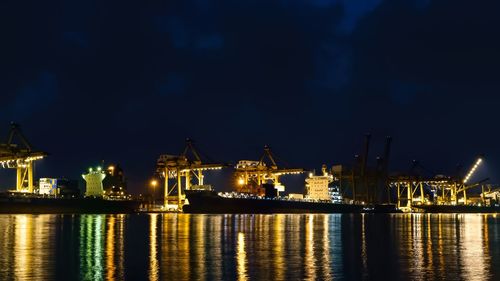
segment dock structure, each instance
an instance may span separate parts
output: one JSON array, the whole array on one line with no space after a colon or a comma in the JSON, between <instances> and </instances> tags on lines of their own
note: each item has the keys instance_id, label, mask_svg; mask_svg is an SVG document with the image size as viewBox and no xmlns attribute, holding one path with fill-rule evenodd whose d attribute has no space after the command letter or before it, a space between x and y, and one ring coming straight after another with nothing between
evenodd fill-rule
<instances>
[{"instance_id":1,"label":"dock structure","mask_svg":"<svg viewBox=\"0 0 500 281\"><path fill-rule=\"evenodd\" d=\"M199 189L210 188L204 181L204 172L211 170L219 170L228 165L220 163L216 163L209 160L203 160L200 154L194 145L193 140L188 138L186 141L186 147L180 155L176 155L166 154L160 155L157 161L156 168L157 174L164 180L164 208L168 208L172 196L171 194L177 193L176 201L178 210L181 211L185 200L184 190L189 190L195 188ZM192 183L193 179L196 179L196 185Z\"/></svg>"},{"instance_id":2,"label":"dock structure","mask_svg":"<svg viewBox=\"0 0 500 281\"><path fill-rule=\"evenodd\" d=\"M306 172L301 168L287 168L279 167L270 147L267 144L264 148L264 152L258 161L246 160L240 160L235 167L234 175L236 179L236 183L237 191L247 193L258 194L265 193L261 185L265 183L272 183L277 190L278 193L284 191L285 187L280 181L280 177L284 175L299 174Z\"/></svg>"},{"instance_id":3,"label":"dock structure","mask_svg":"<svg viewBox=\"0 0 500 281\"><path fill-rule=\"evenodd\" d=\"M34 193L34 179L33 177L35 161L40 160L47 156L47 153L39 151L35 151L22 132L19 125L15 123L11 123L9 134L5 143L0 143L0 168L16 169L16 192L30 193ZM20 143L14 143L15 138L19 139Z\"/></svg>"},{"instance_id":4,"label":"dock structure","mask_svg":"<svg viewBox=\"0 0 500 281\"><path fill-rule=\"evenodd\" d=\"M413 160L408 172L396 174L389 171L389 161L392 139L389 135L386 140L383 156L376 156L376 165L372 166L368 165L371 135L366 133L362 154L354 156L354 165L333 165L331 172L341 191L343 198L359 204L373 205L384 204L394 204L398 208L405 211L411 211L421 205L458 205L487 204L488 198L496 196L498 190L484 184L488 179L473 182L472 178L483 162L484 157L481 155L471 166L467 174L445 175L439 175L422 166L419 161ZM474 188L481 189L480 196L472 196Z\"/></svg>"},{"instance_id":5,"label":"dock structure","mask_svg":"<svg viewBox=\"0 0 500 281\"><path fill-rule=\"evenodd\" d=\"M468 196L468 191L474 188L481 187L481 199L485 192L485 187L484 183L488 180L488 178L475 182L470 183L472 177L483 161L483 157L479 157L465 176L456 175L452 176L439 175L426 177L412 172L421 165L417 161L413 161L411 172L407 175L390 176L388 188L391 193L396 195L395 202L398 208L410 211L416 206L433 204L440 205L468 205L477 202ZM485 203L482 198L480 203Z\"/></svg>"},{"instance_id":6,"label":"dock structure","mask_svg":"<svg viewBox=\"0 0 500 281\"><path fill-rule=\"evenodd\" d=\"M339 186L342 197L354 203L370 205L377 204L386 203L388 196L386 187L389 183L389 165L392 137L388 135L385 139L385 145L383 155L376 157L376 166L370 166L368 164L371 138L371 134L365 134L365 138L362 153L354 155L354 163L350 165L337 164L332 166L331 171L337 185Z\"/></svg>"}]
</instances>

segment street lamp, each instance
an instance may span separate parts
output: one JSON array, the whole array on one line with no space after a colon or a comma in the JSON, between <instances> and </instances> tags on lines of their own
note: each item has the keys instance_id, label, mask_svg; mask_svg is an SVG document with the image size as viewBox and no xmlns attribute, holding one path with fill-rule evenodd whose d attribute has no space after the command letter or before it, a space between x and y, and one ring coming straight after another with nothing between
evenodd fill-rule
<instances>
[{"instance_id":1,"label":"street lamp","mask_svg":"<svg viewBox=\"0 0 500 281\"><path fill-rule=\"evenodd\" d=\"M150 184L153 188L153 208L155 205L155 189L158 183L157 180L151 180Z\"/></svg>"}]
</instances>

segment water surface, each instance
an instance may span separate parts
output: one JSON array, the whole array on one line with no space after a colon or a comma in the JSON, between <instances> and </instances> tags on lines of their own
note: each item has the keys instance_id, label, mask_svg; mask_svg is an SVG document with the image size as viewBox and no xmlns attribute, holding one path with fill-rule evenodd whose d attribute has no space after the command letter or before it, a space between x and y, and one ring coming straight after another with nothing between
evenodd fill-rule
<instances>
[{"instance_id":1,"label":"water surface","mask_svg":"<svg viewBox=\"0 0 500 281\"><path fill-rule=\"evenodd\" d=\"M472 214L446 215L413 214L377 215L348 214L316 215L199 215L177 214L142 214L138 215L0 215L0 280L265 280L494 280L500 280L500 216Z\"/></svg>"}]
</instances>

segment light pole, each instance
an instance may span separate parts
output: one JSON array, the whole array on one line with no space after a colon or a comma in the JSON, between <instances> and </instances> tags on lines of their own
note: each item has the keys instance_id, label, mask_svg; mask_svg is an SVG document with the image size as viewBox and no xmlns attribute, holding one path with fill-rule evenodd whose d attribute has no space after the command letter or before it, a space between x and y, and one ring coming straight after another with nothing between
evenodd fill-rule
<instances>
[{"instance_id":1,"label":"light pole","mask_svg":"<svg viewBox=\"0 0 500 281\"><path fill-rule=\"evenodd\" d=\"M153 209L155 206L155 190L157 185L157 181L155 180L151 180L150 185L152 186L153 190Z\"/></svg>"}]
</instances>

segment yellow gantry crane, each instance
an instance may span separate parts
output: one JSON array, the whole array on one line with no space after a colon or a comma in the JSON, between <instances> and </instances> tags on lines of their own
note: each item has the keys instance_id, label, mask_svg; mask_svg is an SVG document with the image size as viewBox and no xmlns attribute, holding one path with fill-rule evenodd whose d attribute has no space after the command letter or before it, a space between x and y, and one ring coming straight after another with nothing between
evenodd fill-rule
<instances>
[{"instance_id":1,"label":"yellow gantry crane","mask_svg":"<svg viewBox=\"0 0 500 281\"><path fill-rule=\"evenodd\" d=\"M166 209L171 198L170 194L177 190L177 206L179 211L181 210L185 200L185 195L183 194L183 190L189 190L194 188L199 189L210 189L210 185L205 185L203 172L209 170L219 170L226 166L226 165L218 163L204 163L199 153L195 147L192 140L188 138L186 141L186 145L184 151L179 155L173 155L165 154L160 156L157 161L157 172L164 180L164 205ZM192 183L193 179L196 179L196 185Z\"/></svg>"},{"instance_id":2,"label":"yellow gantry crane","mask_svg":"<svg viewBox=\"0 0 500 281\"><path fill-rule=\"evenodd\" d=\"M453 181L449 178L414 178L406 176L399 176L391 179L390 188L394 188L396 192L397 199L396 200L397 208L401 209L405 209L409 211L412 209L412 206L426 204L430 201L425 197L424 187L430 186L432 190L438 191L449 190L454 185Z\"/></svg>"},{"instance_id":3,"label":"yellow gantry crane","mask_svg":"<svg viewBox=\"0 0 500 281\"><path fill-rule=\"evenodd\" d=\"M7 168L16 169L17 173L16 180L16 192L22 192L33 193L34 187L33 189L34 183L33 174L34 162L43 158L48 155L45 152L33 151L31 144L30 144L22 133L19 125L15 123L11 123L10 129L6 143L0 143L0 168ZM21 142L21 144L13 143L16 136Z\"/></svg>"},{"instance_id":4,"label":"yellow gantry crane","mask_svg":"<svg viewBox=\"0 0 500 281\"><path fill-rule=\"evenodd\" d=\"M305 173L303 169L299 168L290 169L286 168L279 168L270 147L266 145L264 148L264 152L259 161L245 160L240 160L235 168L236 186L236 190L239 192L249 193L262 195L264 191L261 184L270 182L274 185L278 192L284 191L284 186L280 183L280 178L282 175L297 174Z\"/></svg>"},{"instance_id":5,"label":"yellow gantry crane","mask_svg":"<svg viewBox=\"0 0 500 281\"><path fill-rule=\"evenodd\" d=\"M483 157L479 157L464 178L454 178L447 176L440 175L435 177L428 178L412 176L400 176L391 178L389 188L395 188L397 197L397 207L402 209L411 210L414 205L431 204L430 200L425 196L424 187L430 188L434 193L437 200L433 204L444 205L456 205L461 204L465 205L469 204L467 192L468 190L479 186L489 179L487 178L474 183L469 183L469 181L483 161Z\"/></svg>"}]
</instances>

